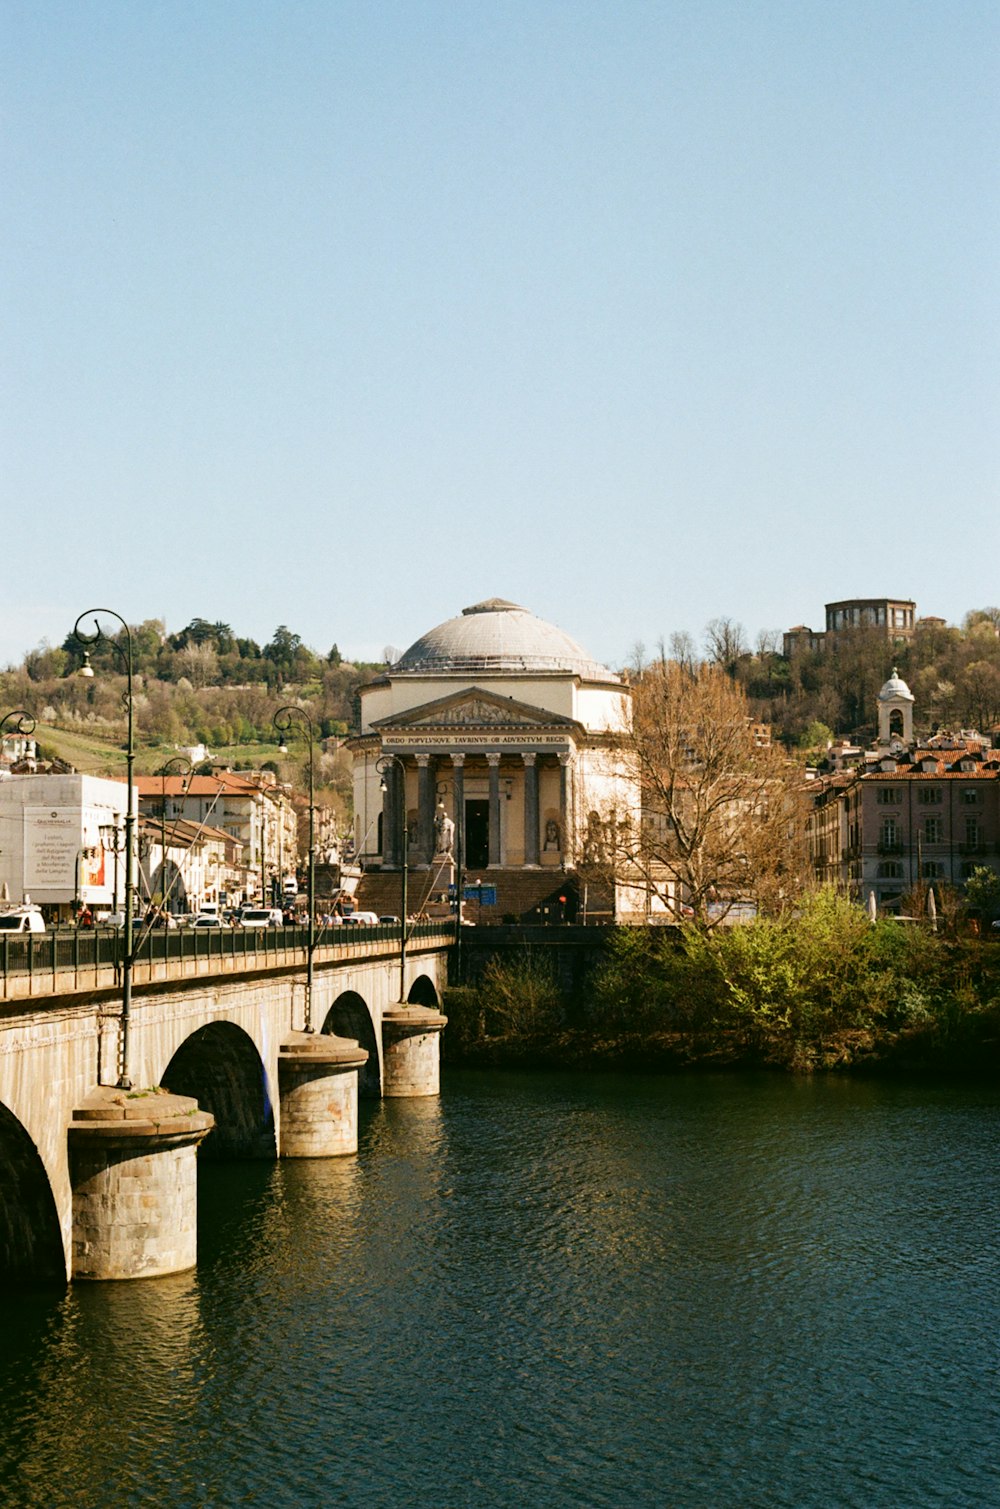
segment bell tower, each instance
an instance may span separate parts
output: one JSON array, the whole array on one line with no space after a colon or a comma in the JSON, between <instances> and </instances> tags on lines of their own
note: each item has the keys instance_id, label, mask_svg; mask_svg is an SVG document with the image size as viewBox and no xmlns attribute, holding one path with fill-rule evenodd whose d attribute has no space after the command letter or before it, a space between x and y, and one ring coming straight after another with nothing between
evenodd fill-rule
<instances>
[{"instance_id":1,"label":"bell tower","mask_svg":"<svg viewBox=\"0 0 1000 1509\"><path fill-rule=\"evenodd\" d=\"M878 742L880 747L887 747L898 742L908 746L913 743L913 709L915 700L907 684L899 676L898 671L894 666L890 678L884 683L878 696Z\"/></svg>"}]
</instances>

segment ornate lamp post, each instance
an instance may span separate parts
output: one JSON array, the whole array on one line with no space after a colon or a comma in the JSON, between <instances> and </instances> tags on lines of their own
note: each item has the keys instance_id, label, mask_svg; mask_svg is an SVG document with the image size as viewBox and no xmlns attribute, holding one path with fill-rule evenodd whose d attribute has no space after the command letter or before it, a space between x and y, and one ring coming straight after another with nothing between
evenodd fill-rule
<instances>
[{"instance_id":1,"label":"ornate lamp post","mask_svg":"<svg viewBox=\"0 0 1000 1509\"><path fill-rule=\"evenodd\" d=\"M114 854L113 908L113 912L117 915L118 909L118 882L119 856L123 849L122 833L115 822L99 826L99 832L104 852Z\"/></svg>"},{"instance_id":2,"label":"ornate lamp post","mask_svg":"<svg viewBox=\"0 0 1000 1509\"><path fill-rule=\"evenodd\" d=\"M315 729L312 719L305 710L295 705L286 705L278 710L273 717L273 724L282 735L278 753L287 754L288 750L284 734L298 721L307 733L309 752L309 811L307 893L308 915L307 946L307 974L305 1020L305 1032L312 1033L312 1003L314 972L315 930L315 842L314 755Z\"/></svg>"},{"instance_id":3,"label":"ornate lamp post","mask_svg":"<svg viewBox=\"0 0 1000 1509\"><path fill-rule=\"evenodd\" d=\"M401 1005L406 1005L406 953L408 897L408 833L406 819L405 784L405 769L401 757L388 753L377 759L375 767L380 776L380 789L384 792L388 790L386 775L389 769L394 767L398 773L399 852L401 861L401 901L400 988L399 1001Z\"/></svg>"},{"instance_id":4,"label":"ornate lamp post","mask_svg":"<svg viewBox=\"0 0 1000 1509\"><path fill-rule=\"evenodd\" d=\"M129 1036L132 984L133 942L133 914L135 883L135 827L133 657L131 634L125 620L113 610L91 609L80 615L74 627L73 636L81 645L96 645L103 640L122 659L126 677L126 690L122 698L127 714L127 797L124 834L125 867L121 1029L120 1040L118 1088L128 1090L132 1088L129 1072ZM125 647L104 633L97 614L113 617L123 626ZM87 679L95 676L87 652L79 674ZM83 619L93 617L93 632L87 633L82 628Z\"/></svg>"},{"instance_id":5,"label":"ornate lamp post","mask_svg":"<svg viewBox=\"0 0 1000 1509\"><path fill-rule=\"evenodd\" d=\"M34 732L36 725L35 719L25 711L21 709L15 709L4 715L0 720L0 738L5 732L28 737ZM7 882L3 881L3 899L7 900Z\"/></svg>"},{"instance_id":6,"label":"ornate lamp post","mask_svg":"<svg viewBox=\"0 0 1000 1509\"><path fill-rule=\"evenodd\" d=\"M27 737L34 733L36 726L36 720L23 709L15 709L4 715L0 720L0 735L6 732Z\"/></svg>"},{"instance_id":7,"label":"ornate lamp post","mask_svg":"<svg viewBox=\"0 0 1000 1509\"><path fill-rule=\"evenodd\" d=\"M182 774L184 778L182 794L186 795L193 768L192 762L183 756L177 756L168 760L156 773L161 779L161 873L160 908L165 918L167 897L166 880L166 777L171 774Z\"/></svg>"}]
</instances>

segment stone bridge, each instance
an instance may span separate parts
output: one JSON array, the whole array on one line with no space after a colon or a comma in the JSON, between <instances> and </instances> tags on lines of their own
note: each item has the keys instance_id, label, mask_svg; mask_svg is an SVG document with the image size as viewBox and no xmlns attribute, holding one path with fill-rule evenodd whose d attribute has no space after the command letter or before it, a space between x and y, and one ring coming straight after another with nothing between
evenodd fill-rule
<instances>
[{"instance_id":1,"label":"stone bridge","mask_svg":"<svg viewBox=\"0 0 1000 1509\"><path fill-rule=\"evenodd\" d=\"M176 1271L195 1262L197 1159L200 1144L202 1157L328 1156L357 1149L357 1096L436 1094L440 1036L445 1020L439 1012L453 930L424 924L409 933L402 979L399 928L357 929L316 946L311 1011L315 1032L305 1033L305 966L302 938L292 931L147 941L133 968L127 1092L118 1087L122 1005L114 939L75 939L35 938L0 958L0 1271L7 1277L38 1279L133 1277Z\"/></svg>"}]
</instances>

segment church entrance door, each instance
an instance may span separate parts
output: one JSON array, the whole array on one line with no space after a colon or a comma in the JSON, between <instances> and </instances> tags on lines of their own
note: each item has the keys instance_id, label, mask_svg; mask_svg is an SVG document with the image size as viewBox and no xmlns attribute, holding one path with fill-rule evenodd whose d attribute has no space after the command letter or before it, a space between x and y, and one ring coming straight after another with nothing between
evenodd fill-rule
<instances>
[{"instance_id":1,"label":"church entrance door","mask_svg":"<svg viewBox=\"0 0 1000 1509\"><path fill-rule=\"evenodd\" d=\"M467 800L465 804L465 869L472 870L485 868L489 862L489 800Z\"/></svg>"}]
</instances>

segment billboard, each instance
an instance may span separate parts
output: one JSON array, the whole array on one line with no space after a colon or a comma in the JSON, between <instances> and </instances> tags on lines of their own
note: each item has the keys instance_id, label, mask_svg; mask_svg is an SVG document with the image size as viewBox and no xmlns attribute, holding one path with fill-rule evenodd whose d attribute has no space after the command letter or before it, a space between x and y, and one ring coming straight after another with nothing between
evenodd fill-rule
<instances>
[{"instance_id":1,"label":"billboard","mask_svg":"<svg viewBox=\"0 0 1000 1509\"><path fill-rule=\"evenodd\" d=\"M106 872L107 857L101 843L84 847L81 837L81 813L79 807L64 808L25 806L24 814L24 888L30 892L48 892L60 890L72 895L78 886L81 893L88 888L103 888L109 884Z\"/></svg>"},{"instance_id":2,"label":"billboard","mask_svg":"<svg viewBox=\"0 0 1000 1509\"><path fill-rule=\"evenodd\" d=\"M78 808L62 809L25 806L24 811L24 845L25 851L24 884L29 891L61 889L72 892L75 884L75 867L80 844L80 813Z\"/></svg>"}]
</instances>

